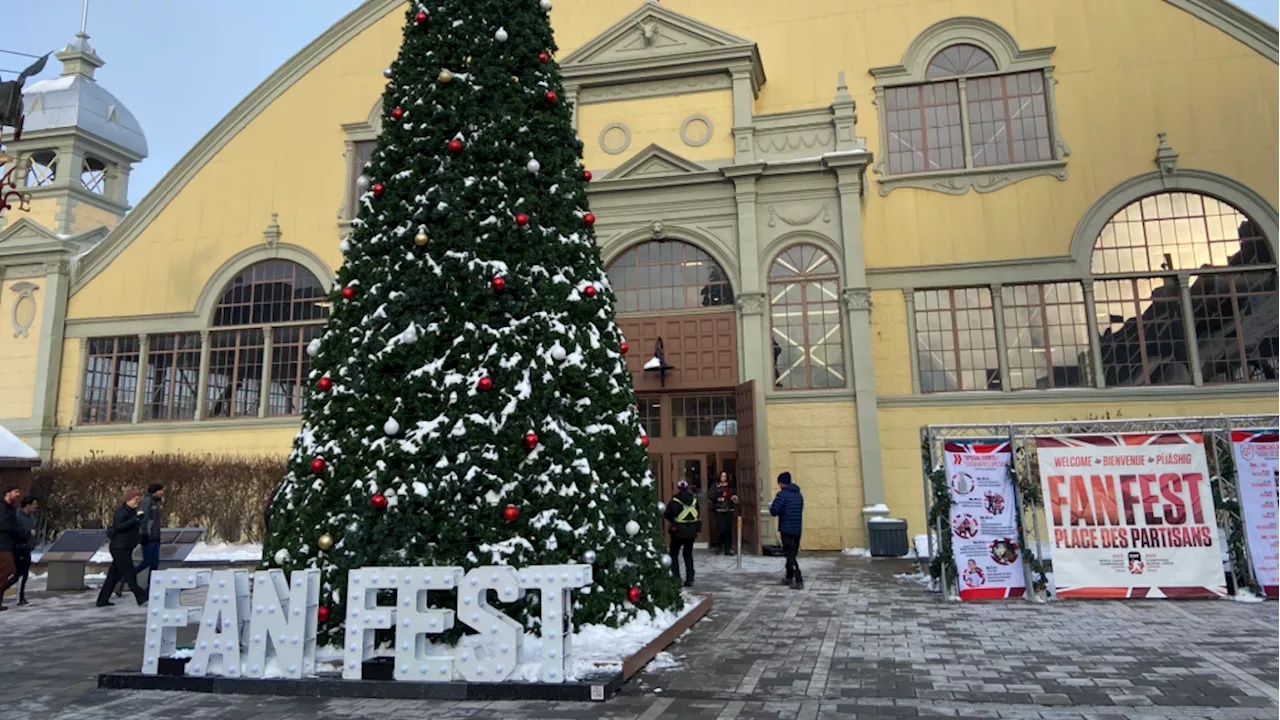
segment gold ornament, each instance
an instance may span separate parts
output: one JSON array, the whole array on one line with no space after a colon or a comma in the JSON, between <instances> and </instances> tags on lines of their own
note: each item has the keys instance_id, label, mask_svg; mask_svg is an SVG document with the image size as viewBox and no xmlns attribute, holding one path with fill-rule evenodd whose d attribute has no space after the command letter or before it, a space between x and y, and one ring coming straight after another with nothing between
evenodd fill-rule
<instances>
[{"instance_id":1,"label":"gold ornament","mask_svg":"<svg viewBox=\"0 0 1280 720\"><path fill-rule=\"evenodd\" d=\"M518 76L514 76L513 74L512 78L513 82L518 83L520 82L520 78Z\"/></svg>"},{"instance_id":2,"label":"gold ornament","mask_svg":"<svg viewBox=\"0 0 1280 720\"><path fill-rule=\"evenodd\" d=\"M323 534L318 539L318 547L323 551L328 551L334 546L334 541L331 535L327 534Z\"/></svg>"},{"instance_id":3,"label":"gold ornament","mask_svg":"<svg viewBox=\"0 0 1280 720\"><path fill-rule=\"evenodd\" d=\"M429 243L429 236L423 231L419 231L415 237L415 243L419 246L424 246Z\"/></svg>"},{"instance_id":4,"label":"gold ornament","mask_svg":"<svg viewBox=\"0 0 1280 720\"><path fill-rule=\"evenodd\" d=\"M469 66L472 62L472 56L467 56L465 59L465 63Z\"/></svg>"},{"instance_id":5,"label":"gold ornament","mask_svg":"<svg viewBox=\"0 0 1280 720\"><path fill-rule=\"evenodd\" d=\"M438 82L442 84L447 84L451 82L454 78L453 74L449 70L445 69L441 70L438 76Z\"/></svg>"}]
</instances>

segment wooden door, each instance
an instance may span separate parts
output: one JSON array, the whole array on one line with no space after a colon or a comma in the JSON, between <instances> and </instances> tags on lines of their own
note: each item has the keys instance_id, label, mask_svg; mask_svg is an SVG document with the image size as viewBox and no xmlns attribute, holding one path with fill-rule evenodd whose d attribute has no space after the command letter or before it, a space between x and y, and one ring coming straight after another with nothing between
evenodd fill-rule
<instances>
[{"instance_id":1,"label":"wooden door","mask_svg":"<svg viewBox=\"0 0 1280 720\"><path fill-rule=\"evenodd\" d=\"M699 517L701 521L701 528L696 539L699 542L707 542L710 535L707 498L708 470L706 454L672 454L672 485L682 480L689 483L691 491L697 500L699 509Z\"/></svg>"},{"instance_id":2,"label":"wooden door","mask_svg":"<svg viewBox=\"0 0 1280 720\"><path fill-rule=\"evenodd\" d=\"M739 509L743 524L742 545L739 551L744 553L759 554L761 543L759 507L760 493L755 442L754 381L749 381L737 387L735 393L736 406L737 474Z\"/></svg>"}]
</instances>

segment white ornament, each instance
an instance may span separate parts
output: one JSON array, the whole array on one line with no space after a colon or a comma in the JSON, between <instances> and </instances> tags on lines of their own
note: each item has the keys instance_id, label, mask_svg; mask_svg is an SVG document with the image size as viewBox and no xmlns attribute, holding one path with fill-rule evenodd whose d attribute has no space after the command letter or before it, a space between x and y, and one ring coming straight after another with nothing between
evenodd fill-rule
<instances>
[{"instance_id":1,"label":"white ornament","mask_svg":"<svg viewBox=\"0 0 1280 720\"><path fill-rule=\"evenodd\" d=\"M307 345L306 351L310 357L314 357L318 354L320 347L320 338L315 338Z\"/></svg>"},{"instance_id":2,"label":"white ornament","mask_svg":"<svg viewBox=\"0 0 1280 720\"><path fill-rule=\"evenodd\" d=\"M549 11L552 6L551 0L540 0L539 4L541 8L545 11Z\"/></svg>"},{"instance_id":3,"label":"white ornament","mask_svg":"<svg viewBox=\"0 0 1280 720\"><path fill-rule=\"evenodd\" d=\"M277 565L284 565L290 560L290 552L286 549L282 548L274 554L274 559Z\"/></svg>"},{"instance_id":4,"label":"white ornament","mask_svg":"<svg viewBox=\"0 0 1280 720\"><path fill-rule=\"evenodd\" d=\"M393 70L390 68L386 68L383 72L384 78L389 79L393 79Z\"/></svg>"},{"instance_id":5,"label":"white ornament","mask_svg":"<svg viewBox=\"0 0 1280 720\"><path fill-rule=\"evenodd\" d=\"M663 501L659 501L657 502L657 506L659 513L660 513L664 512L666 507L665 503Z\"/></svg>"},{"instance_id":6,"label":"white ornament","mask_svg":"<svg viewBox=\"0 0 1280 720\"><path fill-rule=\"evenodd\" d=\"M588 550L583 552L582 559L584 563L590 564L595 564L597 557L596 551Z\"/></svg>"},{"instance_id":7,"label":"white ornament","mask_svg":"<svg viewBox=\"0 0 1280 720\"><path fill-rule=\"evenodd\" d=\"M341 253L346 254L350 251L351 247L350 242L348 238L343 238L339 244L339 249Z\"/></svg>"},{"instance_id":8,"label":"white ornament","mask_svg":"<svg viewBox=\"0 0 1280 720\"><path fill-rule=\"evenodd\" d=\"M536 158L531 158L528 162L526 166L528 171L535 174L539 172L541 168L540 162Z\"/></svg>"},{"instance_id":9,"label":"white ornament","mask_svg":"<svg viewBox=\"0 0 1280 720\"><path fill-rule=\"evenodd\" d=\"M400 432L401 428L399 423L393 418L389 418L384 424L383 429L385 434L390 437L397 436Z\"/></svg>"},{"instance_id":10,"label":"white ornament","mask_svg":"<svg viewBox=\"0 0 1280 720\"><path fill-rule=\"evenodd\" d=\"M563 347L558 344L551 349L551 358L557 362L563 362L567 356L567 352L564 347Z\"/></svg>"},{"instance_id":11,"label":"white ornament","mask_svg":"<svg viewBox=\"0 0 1280 720\"><path fill-rule=\"evenodd\" d=\"M362 174L358 177L356 182L358 190L363 193L370 188L371 182L367 176Z\"/></svg>"},{"instance_id":12,"label":"white ornament","mask_svg":"<svg viewBox=\"0 0 1280 720\"><path fill-rule=\"evenodd\" d=\"M636 521L632 520L627 522L624 528L626 532L630 536L634 536L638 534L640 530L640 526Z\"/></svg>"},{"instance_id":13,"label":"white ornament","mask_svg":"<svg viewBox=\"0 0 1280 720\"><path fill-rule=\"evenodd\" d=\"M669 568L672 563L671 557L668 555L662 555L660 559L661 563L664 568Z\"/></svg>"},{"instance_id":14,"label":"white ornament","mask_svg":"<svg viewBox=\"0 0 1280 720\"><path fill-rule=\"evenodd\" d=\"M505 29L500 27L495 34L495 40L501 43L505 43L509 39L509 35Z\"/></svg>"}]
</instances>

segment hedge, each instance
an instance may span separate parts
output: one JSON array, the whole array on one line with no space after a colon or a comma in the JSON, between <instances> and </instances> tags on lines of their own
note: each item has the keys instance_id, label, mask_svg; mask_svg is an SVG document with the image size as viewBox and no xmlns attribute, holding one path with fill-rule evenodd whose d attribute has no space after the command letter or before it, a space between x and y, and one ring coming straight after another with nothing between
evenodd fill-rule
<instances>
[{"instance_id":1,"label":"hedge","mask_svg":"<svg viewBox=\"0 0 1280 720\"><path fill-rule=\"evenodd\" d=\"M31 494L40 500L40 536L49 541L67 529L103 528L129 488L145 491L147 486L157 482L166 485L162 519L166 527L206 527L206 542L262 542L264 531L264 511L268 499L285 472L285 458L222 455L155 454L144 456L101 456L55 461L33 471Z\"/></svg>"}]
</instances>

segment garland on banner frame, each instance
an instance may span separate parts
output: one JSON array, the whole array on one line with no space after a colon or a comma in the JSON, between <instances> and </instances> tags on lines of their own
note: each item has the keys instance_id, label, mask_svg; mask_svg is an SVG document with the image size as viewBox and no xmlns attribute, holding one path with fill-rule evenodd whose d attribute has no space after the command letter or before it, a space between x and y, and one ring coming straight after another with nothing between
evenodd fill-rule
<instances>
[{"instance_id":1,"label":"garland on banner frame","mask_svg":"<svg viewBox=\"0 0 1280 720\"><path fill-rule=\"evenodd\" d=\"M1217 436L1206 433L1205 437L1212 447L1212 456L1218 471L1211 480L1210 485L1219 528L1225 524L1230 529L1227 533L1227 547L1231 569L1238 590L1241 586L1246 587L1259 596L1263 595L1263 590L1257 582L1249 562L1245 547L1246 540L1242 509L1240 505L1238 493L1239 481L1236 470L1230 433L1227 442L1220 442ZM1237 492L1230 498L1224 497L1221 484L1231 482L1228 478L1235 478Z\"/></svg>"}]
</instances>

